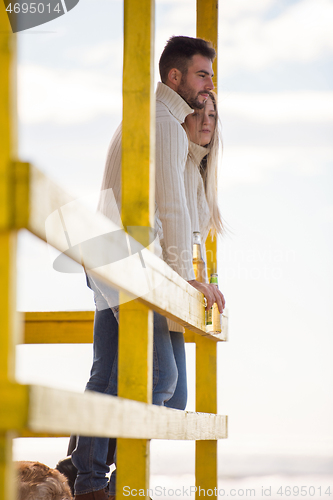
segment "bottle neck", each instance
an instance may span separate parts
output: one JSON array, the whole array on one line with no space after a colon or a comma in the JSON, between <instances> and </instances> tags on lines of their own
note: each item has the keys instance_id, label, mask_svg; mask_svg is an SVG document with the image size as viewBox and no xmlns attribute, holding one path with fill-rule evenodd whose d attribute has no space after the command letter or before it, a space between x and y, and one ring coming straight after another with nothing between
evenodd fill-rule
<instances>
[{"instance_id":1,"label":"bottle neck","mask_svg":"<svg viewBox=\"0 0 333 500\"><path fill-rule=\"evenodd\" d=\"M210 279L210 283L212 283L218 285L218 275L216 274L211 274Z\"/></svg>"},{"instance_id":2,"label":"bottle neck","mask_svg":"<svg viewBox=\"0 0 333 500\"><path fill-rule=\"evenodd\" d=\"M194 231L193 234L193 260L202 260L201 243L201 236L200 232L196 231Z\"/></svg>"},{"instance_id":3,"label":"bottle neck","mask_svg":"<svg viewBox=\"0 0 333 500\"><path fill-rule=\"evenodd\" d=\"M193 234L193 244L201 244L201 236L200 232L196 231L194 231Z\"/></svg>"}]
</instances>

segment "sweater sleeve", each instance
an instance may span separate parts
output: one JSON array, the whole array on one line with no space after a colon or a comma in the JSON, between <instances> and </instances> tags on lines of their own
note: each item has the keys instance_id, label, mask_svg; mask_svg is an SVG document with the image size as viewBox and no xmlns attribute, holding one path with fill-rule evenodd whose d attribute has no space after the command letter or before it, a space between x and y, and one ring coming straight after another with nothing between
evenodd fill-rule
<instances>
[{"instance_id":1,"label":"sweater sleeve","mask_svg":"<svg viewBox=\"0 0 333 500\"><path fill-rule=\"evenodd\" d=\"M180 124L175 121L163 121L156 124L156 199L163 230L163 242L164 260L181 276L187 281L195 279L192 260L192 247L191 222L186 200L185 186L184 182L185 166L188 150L188 142L186 134Z\"/></svg>"},{"instance_id":2,"label":"sweater sleeve","mask_svg":"<svg viewBox=\"0 0 333 500\"><path fill-rule=\"evenodd\" d=\"M111 140L108 150L104 172L99 200L97 209L119 226L122 227L122 224L120 216L121 208L121 154L122 132L122 124L120 124Z\"/></svg>"}]
</instances>

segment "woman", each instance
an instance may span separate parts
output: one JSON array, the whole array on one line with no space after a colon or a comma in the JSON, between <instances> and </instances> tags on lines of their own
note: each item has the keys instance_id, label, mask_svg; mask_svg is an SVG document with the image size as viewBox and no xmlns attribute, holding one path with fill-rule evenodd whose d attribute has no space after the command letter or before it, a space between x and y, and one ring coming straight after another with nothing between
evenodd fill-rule
<instances>
[{"instance_id":1,"label":"woman","mask_svg":"<svg viewBox=\"0 0 333 500\"><path fill-rule=\"evenodd\" d=\"M189 151L185 169L185 176L184 180L187 205L189 210L192 233L199 230L202 240L202 254L205 259L205 241L211 228L213 233L222 234L223 230L222 220L217 201L217 176L219 143L218 116L216 97L211 91L203 109L195 111L186 117L184 127L189 139ZM165 406L178 409L185 409L187 398L187 385L185 352L183 334L183 328L171 320L167 320L175 355L178 374L177 385L170 400L163 402Z\"/></svg>"},{"instance_id":2,"label":"woman","mask_svg":"<svg viewBox=\"0 0 333 500\"><path fill-rule=\"evenodd\" d=\"M215 97L211 93L204 110L196 112L192 118L188 117L185 126L190 139L199 143L191 145L184 175L185 192L191 223L191 234L198 229L205 238L211 226L220 233L222 226L216 199L216 161L218 144L216 131L217 113ZM186 366L183 328L154 312L153 393L153 404L162 405L173 408L185 409L187 398ZM95 293L96 310L94 326L94 359L89 382L85 389L117 396L117 371L118 327L117 316L108 299L108 287L97 279L89 276L89 282ZM107 461L107 452L108 440L103 438L80 437L77 447L72 456L73 463L80 472L77 481L90 482L90 490L97 491L97 485L103 485L108 470ZM115 471L110 478L109 491L112 497L115 493ZM104 457L103 461L87 463L87 457L93 456ZM199 284L206 293L212 285ZM206 193L212 193L212 199L207 203ZM220 293L222 303L224 307L224 298ZM215 294L215 286L210 293ZM216 160L210 162L210 156ZM100 490L102 499L104 493ZM195 281L196 288L200 289Z\"/></svg>"},{"instance_id":3,"label":"woman","mask_svg":"<svg viewBox=\"0 0 333 500\"><path fill-rule=\"evenodd\" d=\"M211 228L213 233L222 234L223 230L222 220L217 201L217 175L219 144L218 113L215 93L210 92L204 108L196 111L186 117L184 126L189 138L189 151L185 173L185 188L191 221L192 228L192 232L197 231L201 232L202 248L202 253L205 257L205 241Z\"/></svg>"}]
</instances>

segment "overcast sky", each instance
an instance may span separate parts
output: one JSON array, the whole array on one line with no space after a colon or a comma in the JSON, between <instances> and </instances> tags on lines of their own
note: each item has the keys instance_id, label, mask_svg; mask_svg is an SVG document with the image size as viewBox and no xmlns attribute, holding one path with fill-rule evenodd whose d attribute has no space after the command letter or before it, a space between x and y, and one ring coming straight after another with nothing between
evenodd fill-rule
<instances>
[{"instance_id":1,"label":"overcast sky","mask_svg":"<svg viewBox=\"0 0 333 500\"><path fill-rule=\"evenodd\" d=\"M220 205L229 233L219 241L219 285L225 295L230 318L229 343L219 345L219 413L229 414L230 438L223 446L233 451L333 454L332 288L333 156L332 138L333 108L332 70L333 50L333 0L225 0L220 2L219 39L219 104L224 148L218 189ZM80 0L79 4L67 14L45 25L19 34L19 105L21 158L32 162L76 196L95 196L100 186L107 147L121 116L122 26L122 2L117 0ZM82 276L55 273L47 246L23 233L20 238L18 296L19 310L52 310L93 309L93 301ZM91 357L91 347L24 347L18 349L18 374L21 379L82 390L89 372ZM195 2L191 0L161 0L156 2L156 63L166 41L172 34L195 36ZM193 410L193 390L188 405Z\"/></svg>"}]
</instances>

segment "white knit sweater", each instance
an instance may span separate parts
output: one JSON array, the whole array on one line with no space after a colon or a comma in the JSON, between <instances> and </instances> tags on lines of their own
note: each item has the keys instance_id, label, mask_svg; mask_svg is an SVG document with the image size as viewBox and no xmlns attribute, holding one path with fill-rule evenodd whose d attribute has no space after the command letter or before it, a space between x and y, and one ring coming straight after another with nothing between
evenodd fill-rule
<instances>
[{"instance_id":1,"label":"white knit sweater","mask_svg":"<svg viewBox=\"0 0 333 500\"><path fill-rule=\"evenodd\" d=\"M205 242L211 226L211 217L209 208L206 197L203 180L200 171L200 164L203 158L209 153L209 149L196 144L190 141L189 146L189 151L185 171L185 186L187 205L190 212L192 236L194 231L199 231L201 235L202 247L202 255L204 260L206 259Z\"/></svg>"},{"instance_id":2,"label":"white knit sweater","mask_svg":"<svg viewBox=\"0 0 333 500\"><path fill-rule=\"evenodd\" d=\"M194 279L194 274L192 262L192 236L199 223L200 231L204 231L203 240L209 229L209 224L207 220L207 212L208 206L202 210L202 205L204 193L202 180L197 166L204 154L196 165L198 150L188 158L188 141L187 136L182 126L186 116L193 111L179 95L163 83L158 83L156 94L156 178L155 197L156 201L155 224L159 236L163 254L163 259L179 274L187 281ZM101 212L120 225L117 215L121 210L121 124L116 131L109 146L98 208ZM175 331L183 331L183 327L168 319L169 329ZM114 196L105 196L106 190L111 188ZM197 200L200 204L200 210L198 210ZM202 150L206 149L196 146Z\"/></svg>"}]
</instances>

